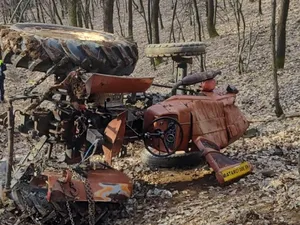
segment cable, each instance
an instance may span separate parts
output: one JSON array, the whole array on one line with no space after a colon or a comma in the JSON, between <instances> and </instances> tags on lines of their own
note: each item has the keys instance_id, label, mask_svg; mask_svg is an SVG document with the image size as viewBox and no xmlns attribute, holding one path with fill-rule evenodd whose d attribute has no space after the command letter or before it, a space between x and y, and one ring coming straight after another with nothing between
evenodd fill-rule
<instances>
[{"instance_id":1,"label":"cable","mask_svg":"<svg viewBox=\"0 0 300 225\"><path fill-rule=\"evenodd\" d=\"M101 140L97 139L96 139L88 149L83 158L81 162L80 163L80 164L86 161L94 155L96 151L98 142ZM91 151L92 147L94 147L92 154L88 157L87 156L90 151Z\"/></svg>"}]
</instances>

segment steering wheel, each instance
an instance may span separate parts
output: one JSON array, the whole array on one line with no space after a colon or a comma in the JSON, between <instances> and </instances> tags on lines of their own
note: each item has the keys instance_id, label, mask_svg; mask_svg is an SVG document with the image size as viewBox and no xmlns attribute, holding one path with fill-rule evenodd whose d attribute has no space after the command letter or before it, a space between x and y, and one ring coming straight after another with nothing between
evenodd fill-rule
<instances>
[{"instance_id":1,"label":"steering wheel","mask_svg":"<svg viewBox=\"0 0 300 225\"><path fill-rule=\"evenodd\" d=\"M173 154L178 150L182 143L183 139L183 131L182 127L179 122L175 119L171 117L160 117L160 118L153 120L146 130L143 137L145 146L148 151L153 155L157 157L165 157L169 156ZM163 146L160 146L162 142Z\"/></svg>"}]
</instances>

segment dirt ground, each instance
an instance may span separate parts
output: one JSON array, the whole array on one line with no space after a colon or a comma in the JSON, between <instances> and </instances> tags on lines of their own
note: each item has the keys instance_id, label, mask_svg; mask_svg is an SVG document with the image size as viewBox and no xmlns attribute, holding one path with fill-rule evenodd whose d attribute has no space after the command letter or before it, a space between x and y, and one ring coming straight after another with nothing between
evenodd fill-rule
<instances>
[{"instance_id":1,"label":"dirt ground","mask_svg":"<svg viewBox=\"0 0 300 225\"><path fill-rule=\"evenodd\" d=\"M297 157L300 145L300 118L277 118L271 122L257 122L251 123L251 127L257 130L256 137L240 139L224 150L228 156L242 160L247 160L254 165L254 173L226 187L219 187L208 173L206 168L201 167L185 170L151 170L141 164L139 153L144 146L138 144L129 148L130 157L116 160L114 165L133 178L135 185L134 195L125 206L129 215L125 218L110 220L107 224L142 224L161 225L168 224L227 225L296 225L300 223L300 181L297 166ZM256 2L244 1L243 11L248 25L253 25L253 33L258 35L256 44L251 55L248 71L240 76L237 72L236 53L237 38L235 21L230 7L220 9L217 18L217 30L220 36L210 40L206 32L204 41L208 46L206 61L207 69L222 69L222 75L217 78L219 87L223 87L229 84L236 86L240 91L237 98L237 103L250 121L274 117L270 32L271 2L264 0L263 5L263 15L259 16ZM300 12L300 7L297 1L291 1L287 29L287 52L285 69L279 72L280 100L285 113L290 114L300 112L300 79L298 75L300 64L299 54L300 38L300 21L298 16ZM172 66L172 62L168 61L158 66L156 72L152 69L143 51L147 43L143 19L135 11L135 22L134 37L138 43L140 54L140 58L133 76L155 76L155 83L170 84ZM6 94L11 96L20 93L36 79L41 75L8 66L6 87ZM165 28L161 33L161 42L167 42L171 25L172 12L171 1L161 1L161 9ZM194 41L193 27L189 25L188 12L184 8L178 7L182 9L178 14L186 41ZM19 156L29 149L30 144L18 135L16 147ZM7 140L5 130L1 130L0 141L2 157L6 157ZM199 62L195 60L191 70L199 69ZM149 91L157 91L166 92L166 89L153 88ZM21 108L29 102L20 102L17 107ZM204 21L204 7L200 7L202 16ZM96 24L102 24L100 15ZM4 111L6 106L2 104L0 111ZM116 33L119 25L115 20ZM179 31L176 25L177 38ZM246 37L250 36L247 30Z\"/></svg>"}]
</instances>

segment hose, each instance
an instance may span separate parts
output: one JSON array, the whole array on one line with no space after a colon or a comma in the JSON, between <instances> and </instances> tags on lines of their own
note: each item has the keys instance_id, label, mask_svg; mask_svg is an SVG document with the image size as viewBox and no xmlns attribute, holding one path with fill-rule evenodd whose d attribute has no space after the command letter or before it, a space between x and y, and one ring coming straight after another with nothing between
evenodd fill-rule
<instances>
[{"instance_id":1,"label":"hose","mask_svg":"<svg viewBox=\"0 0 300 225\"><path fill-rule=\"evenodd\" d=\"M98 139L96 139L88 149L85 154L83 158L79 164L79 165L84 162L85 162L89 159L95 154L97 147L97 145L100 140ZM87 156L89 152L90 152L93 147L93 151L92 153L88 158Z\"/></svg>"}]
</instances>

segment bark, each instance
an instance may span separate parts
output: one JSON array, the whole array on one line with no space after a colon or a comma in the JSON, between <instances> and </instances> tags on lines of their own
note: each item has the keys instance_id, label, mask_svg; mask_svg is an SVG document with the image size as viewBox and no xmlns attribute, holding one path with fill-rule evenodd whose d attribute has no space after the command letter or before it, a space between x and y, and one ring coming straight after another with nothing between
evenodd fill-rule
<instances>
[{"instance_id":1,"label":"bark","mask_svg":"<svg viewBox=\"0 0 300 225\"><path fill-rule=\"evenodd\" d=\"M77 6L78 0L68 0L68 11L69 23L72 27L73 26L77 27Z\"/></svg>"},{"instance_id":2,"label":"bark","mask_svg":"<svg viewBox=\"0 0 300 225\"><path fill-rule=\"evenodd\" d=\"M277 68L281 69L284 68L285 61L286 45L286 25L288 14L290 0L282 0L281 3L281 11L279 19L277 26L277 53L276 58Z\"/></svg>"},{"instance_id":3,"label":"bark","mask_svg":"<svg viewBox=\"0 0 300 225\"><path fill-rule=\"evenodd\" d=\"M83 27L83 18L82 20L83 14L83 8L81 0L79 0L80 2L81 3L77 5L77 10L76 8L77 14L77 21L78 27Z\"/></svg>"},{"instance_id":4,"label":"bark","mask_svg":"<svg viewBox=\"0 0 300 225\"><path fill-rule=\"evenodd\" d=\"M260 15L264 14L262 12L262 0L258 0L258 7L259 15Z\"/></svg>"},{"instance_id":5,"label":"bark","mask_svg":"<svg viewBox=\"0 0 300 225\"><path fill-rule=\"evenodd\" d=\"M44 12L41 1L39 0L38 4L39 2L39 6L41 14L42 22L45 23L45 17Z\"/></svg>"},{"instance_id":6,"label":"bark","mask_svg":"<svg viewBox=\"0 0 300 225\"><path fill-rule=\"evenodd\" d=\"M21 1L15 0L14 0L11 2L12 6L11 6L13 11L12 15L9 21L9 23L12 23L15 18L16 20L17 21L21 21L22 19L20 15L21 13L21 7L22 3L26 0L19 0Z\"/></svg>"},{"instance_id":7,"label":"bark","mask_svg":"<svg viewBox=\"0 0 300 225\"><path fill-rule=\"evenodd\" d=\"M159 30L159 6L160 0L153 0L152 7L152 14L151 18L152 22L151 23L153 30L152 44L156 44L160 43Z\"/></svg>"},{"instance_id":8,"label":"bark","mask_svg":"<svg viewBox=\"0 0 300 225\"><path fill-rule=\"evenodd\" d=\"M118 0L116 0L117 17L120 30L120 32L121 36L123 36L124 38L124 34L121 20L120 7L120 1Z\"/></svg>"},{"instance_id":9,"label":"bark","mask_svg":"<svg viewBox=\"0 0 300 225\"><path fill-rule=\"evenodd\" d=\"M36 9L37 19L38 22L41 22L40 13L39 9L39 5L38 0L35 0Z\"/></svg>"},{"instance_id":10,"label":"bark","mask_svg":"<svg viewBox=\"0 0 300 225\"><path fill-rule=\"evenodd\" d=\"M67 0L60 0L60 6L62 19L66 18L65 17L65 9L68 7L65 6L66 4L65 5L66 1Z\"/></svg>"},{"instance_id":11,"label":"bark","mask_svg":"<svg viewBox=\"0 0 300 225\"><path fill-rule=\"evenodd\" d=\"M110 33L114 33L113 19L114 5L114 0L104 0L103 4L104 4L103 24L104 30L105 31Z\"/></svg>"},{"instance_id":12,"label":"bark","mask_svg":"<svg viewBox=\"0 0 300 225\"><path fill-rule=\"evenodd\" d=\"M171 28L169 36L169 42L171 42L171 37L173 37L173 42L177 42L176 41L174 30L174 24L175 18L177 7L177 2L179 1L175 0L175 3L173 5L173 10L172 19Z\"/></svg>"},{"instance_id":13,"label":"bark","mask_svg":"<svg viewBox=\"0 0 300 225\"><path fill-rule=\"evenodd\" d=\"M274 90L274 94L275 112L276 116L279 117L282 115L283 115L283 111L281 105L280 106L279 93L279 89L277 73L276 54L276 43L275 45L276 39L276 34L275 36L276 30L275 32L276 26L276 0L272 0L272 20L271 27L272 51L273 61L272 59L273 67L273 76Z\"/></svg>"},{"instance_id":14,"label":"bark","mask_svg":"<svg viewBox=\"0 0 300 225\"><path fill-rule=\"evenodd\" d=\"M202 41L201 29L201 25L199 12L197 4L197 0L193 0L194 9L195 9L196 18L196 22L198 26L198 33L199 41Z\"/></svg>"},{"instance_id":15,"label":"bark","mask_svg":"<svg viewBox=\"0 0 300 225\"><path fill-rule=\"evenodd\" d=\"M55 0L52 0L53 10L55 14L59 21L60 25L63 25L62 19L60 17L57 7Z\"/></svg>"},{"instance_id":16,"label":"bark","mask_svg":"<svg viewBox=\"0 0 300 225\"><path fill-rule=\"evenodd\" d=\"M25 18L23 16L27 8L28 7L31 0L27 0L27 1L22 9L21 13L20 14L18 22L23 22L23 18Z\"/></svg>"},{"instance_id":17,"label":"bark","mask_svg":"<svg viewBox=\"0 0 300 225\"><path fill-rule=\"evenodd\" d=\"M207 27L210 38L212 38L218 36L219 36L219 35L216 30L214 22L214 0L207 0Z\"/></svg>"},{"instance_id":18,"label":"bark","mask_svg":"<svg viewBox=\"0 0 300 225\"><path fill-rule=\"evenodd\" d=\"M151 17L152 1L153 0L148 0L148 13L147 11L148 19L149 35L150 39L150 43L152 43L153 38L152 37L152 32L153 34L152 30L152 26L151 21L152 23ZM139 0L141 1L143 0Z\"/></svg>"},{"instance_id":19,"label":"bark","mask_svg":"<svg viewBox=\"0 0 300 225\"><path fill-rule=\"evenodd\" d=\"M202 41L201 28L201 24L199 10L198 11L197 1L195 0L193 0L194 10L195 8L196 20L198 28L198 33L199 41ZM202 54L201 55L200 57L201 71L204 71L204 58Z\"/></svg>"},{"instance_id":20,"label":"bark","mask_svg":"<svg viewBox=\"0 0 300 225\"><path fill-rule=\"evenodd\" d=\"M86 28L89 28L89 23L90 13L90 9L91 1L89 0L85 0L85 7L83 7L83 4L81 4L84 12L83 18L84 16L84 23Z\"/></svg>"},{"instance_id":21,"label":"bark","mask_svg":"<svg viewBox=\"0 0 300 225\"><path fill-rule=\"evenodd\" d=\"M128 35L129 39L133 41L133 14L132 7L133 9L132 1L133 0L128 0Z\"/></svg>"}]
</instances>

